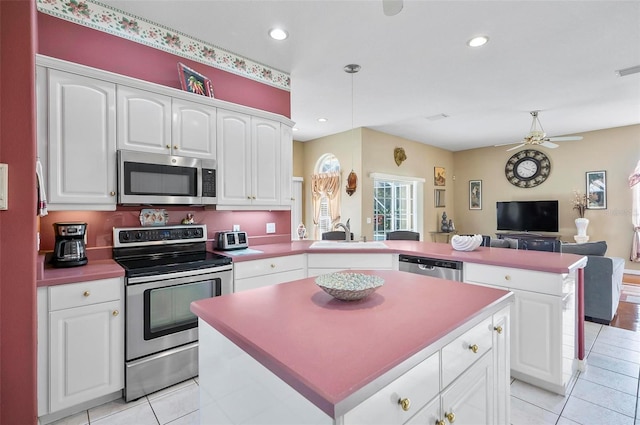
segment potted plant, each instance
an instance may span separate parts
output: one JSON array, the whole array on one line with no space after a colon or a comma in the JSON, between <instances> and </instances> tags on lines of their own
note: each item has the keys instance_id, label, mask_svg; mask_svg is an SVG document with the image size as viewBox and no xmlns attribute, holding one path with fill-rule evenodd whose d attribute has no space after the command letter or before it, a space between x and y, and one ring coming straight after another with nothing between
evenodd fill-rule
<instances>
[{"instance_id":1,"label":"potted plant","mask_svg":"<svg viewBox=\"0 0 640 425\"><path fill-rule=\"evenodd\" d=\"M589 236L586 235L586 231L589 223L588 219L584 217L588 204L587 195L580 192L574 190L573 207L578 213L579 217L575 219L575 222L578 234L574 236L574 240L578 243L583 243L589 241Z\"/></svg>"}]
</instances>

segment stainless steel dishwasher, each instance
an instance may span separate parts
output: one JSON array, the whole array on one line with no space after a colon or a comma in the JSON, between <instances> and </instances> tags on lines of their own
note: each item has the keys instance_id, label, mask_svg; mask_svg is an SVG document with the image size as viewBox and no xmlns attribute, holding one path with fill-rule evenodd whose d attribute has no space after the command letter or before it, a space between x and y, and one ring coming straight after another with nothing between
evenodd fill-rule
<instances>
[{"instance_id":1,"label":"stainless steel dishwasher","mask_svg":"<svg viewBox=\"0 0 640 425\"><path fill-rule=\"evenodd\" d=\"M411 273L444 279L458 281L463 281L463 263L459 261L443 260L439 259L422 257L407 255L399 255L399 270Z\"/></svg>"}]
</instances>

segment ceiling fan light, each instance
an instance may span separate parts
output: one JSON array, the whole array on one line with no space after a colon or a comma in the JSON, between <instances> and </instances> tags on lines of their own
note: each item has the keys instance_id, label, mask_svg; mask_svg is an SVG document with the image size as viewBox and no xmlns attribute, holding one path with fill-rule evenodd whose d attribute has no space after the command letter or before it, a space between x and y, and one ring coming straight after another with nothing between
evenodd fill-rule
<instances>
[{"instance_id":1,"label":"ceiling fan light","mask_svg":"<svg viewBox=\"0 0 640 425\"><path fill-rule=\"evenodd\" d=\"M470 47L480 47L484 45L489 41L489 37L487 36L476 36L468 41L467 44Z\"/></svg>"},{"instance_id":2,"label":"ceiling fan light","mask_svg":"<svg viewBox=\"0 0 640 425\"><path fill-rule=\"evenodd\" d=\"M272 39L280 41L284 40L289 37L288 36L288 32L283 29L279 28L273 28L269 30L269 35Z\"/></svg>"}]
</instances>

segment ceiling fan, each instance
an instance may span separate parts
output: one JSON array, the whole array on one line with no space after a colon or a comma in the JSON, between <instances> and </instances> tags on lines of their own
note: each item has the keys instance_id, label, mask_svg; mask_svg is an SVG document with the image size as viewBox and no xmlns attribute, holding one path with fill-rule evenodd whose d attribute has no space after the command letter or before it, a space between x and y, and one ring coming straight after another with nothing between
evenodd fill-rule
<instances>
[{"instance_id":1,"label":"ceiling fan","mask_svg":"<svg viewBox=\"0 0 640 425\"><path fill-rule=\"evenodd\" d=\"M506 150L509 151L514 150L526 145L540 145L549 148L556 148L560 145L552 142L561 141L573 141L582 140L583 136L571 136L551 137L547 137L538 118L539 111L531 111L530 113L533 119L530 131L518 145ZM495 146L503 146L512 144L514 143L508 143L504 144L493 145Z\"/></svg>"},{"instance_id":2,"label":"ceiling fan","mask_svg":"<svg viewBox=\"0 0 640 425\"><path fill-rule=\"evenodd\" d=\"M399 13L403 8L403 0L382 0L383 6L383 11L386 16L393 16Z\"/></svg>"}]
</instances>

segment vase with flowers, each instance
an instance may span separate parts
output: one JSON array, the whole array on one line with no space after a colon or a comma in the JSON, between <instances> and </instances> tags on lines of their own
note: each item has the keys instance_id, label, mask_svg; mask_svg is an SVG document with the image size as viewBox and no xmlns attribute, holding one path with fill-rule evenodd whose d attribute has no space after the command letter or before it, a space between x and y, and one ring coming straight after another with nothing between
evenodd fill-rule
<instances>
[{"instance_id":1,"label":"vase with flowers","mask_svg":"<svg viewBox=\"0 0 640 425\"><path fill-rule=\"evenodd\" d=\"M575 223L577 230L577 235L574 236L574 240L578 243L584 243L588 241L590 237L586 233L589 223L588 219L584 217L587 207L587 195L574 190L573 209L578 212L579 217L575 219Z\"/></svg>"}]
</instances>

